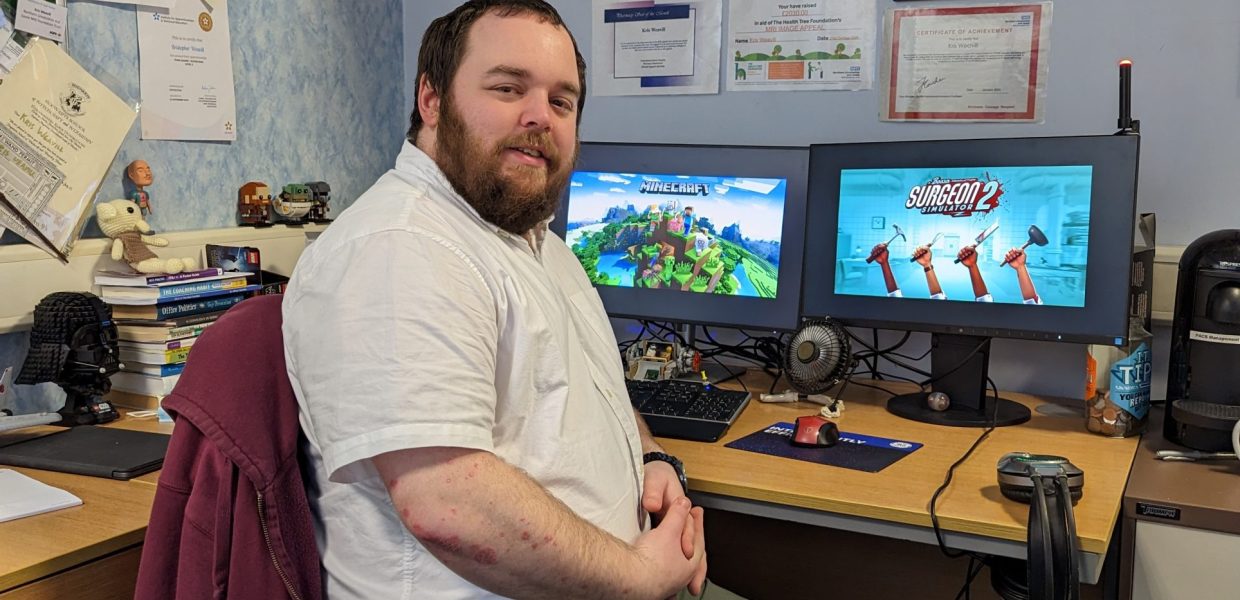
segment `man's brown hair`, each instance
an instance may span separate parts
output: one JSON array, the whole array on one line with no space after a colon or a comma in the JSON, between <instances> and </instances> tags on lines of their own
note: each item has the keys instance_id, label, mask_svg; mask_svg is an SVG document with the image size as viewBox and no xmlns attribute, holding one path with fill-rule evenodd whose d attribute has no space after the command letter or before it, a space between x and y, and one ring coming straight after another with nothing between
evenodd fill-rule
<instances>
[{"instance_id":1,"label":"man's brown hair","mask_svg":"<svg viewBox=\"0 0 1240 600\"><path fill-rule=\"evenodd\" d=\"M450 99L451 84L458 70L467 46L469 29L482 16L489 13L502 17L521 15L533 15L543 22L562 28L568 33L573 44L579 80L580 97L576 101L578 126L581 120L586 95L585 62L571 33L554 7L542 0L469 0L447 14L434 20L424 34L419 51L417 73L414 80L415 100L411 116L411 125L407 133L409 143L415 143L417 134L423 123L417 104L418 87L424 74L430 84L446 101Z\"/></svg>"}]
</instances>

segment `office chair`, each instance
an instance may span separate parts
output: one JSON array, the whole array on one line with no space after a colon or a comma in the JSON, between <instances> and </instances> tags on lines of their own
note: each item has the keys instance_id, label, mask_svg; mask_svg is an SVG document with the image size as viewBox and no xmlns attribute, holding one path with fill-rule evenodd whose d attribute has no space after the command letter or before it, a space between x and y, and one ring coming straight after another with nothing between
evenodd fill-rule
<instances>
[{"instance_id":1,"label":"office chair","mask_svg":"<svg viewBox=\"0 0 1240 600\"><path fill-rule=\"evenodd\" d=\"M159 481L141 560L135 599L209 598L252 599L290 598L317 600L322 598L319 555L315 540L314 525L302 477L298 407L285 367L281 328L281 295L264 295L245 300L222 315L197 341L176 388L161 405L177 421Z\"/></svg>"}]
</instances>

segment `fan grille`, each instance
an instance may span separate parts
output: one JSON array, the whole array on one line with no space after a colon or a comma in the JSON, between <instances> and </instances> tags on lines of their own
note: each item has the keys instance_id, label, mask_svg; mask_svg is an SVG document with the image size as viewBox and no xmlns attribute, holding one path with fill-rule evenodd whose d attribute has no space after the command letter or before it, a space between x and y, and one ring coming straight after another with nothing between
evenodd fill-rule
<instances>
[{"instance_id":1,"label":"fan grille","mask_svg":"<svg viewBox=\"0 0 1240 600\"><path fill-rule=\"evenodd\" d=\"M790 339L784 353L785 374L794 389L803 394L820 394L839 383L852 368L852 359L848 337L837 323L829 319L814 319L803 322Z\"/></svg>"}]
</instances>

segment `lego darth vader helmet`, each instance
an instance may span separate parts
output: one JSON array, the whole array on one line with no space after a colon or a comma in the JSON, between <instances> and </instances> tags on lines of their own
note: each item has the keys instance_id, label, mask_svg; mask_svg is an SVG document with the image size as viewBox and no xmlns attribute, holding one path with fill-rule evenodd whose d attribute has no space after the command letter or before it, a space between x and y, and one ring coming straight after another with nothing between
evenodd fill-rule
<instances>
[{"instance_id":1,"label":"lego darth vader helmet","mask_svg":"<svg viewBox=\"0 0 1240 600\"><path fill-rule=\"evenodd\" d=\"M67 389L74 388L82 392L99 394L106 393L110 387L109 376L119 370L117 334L109 306L93 294L81 292L56 292L44 297L35 308L33 328L30 335L30 347L16 383L23 384L53 382Z\"/></svg>"}]
</instances>

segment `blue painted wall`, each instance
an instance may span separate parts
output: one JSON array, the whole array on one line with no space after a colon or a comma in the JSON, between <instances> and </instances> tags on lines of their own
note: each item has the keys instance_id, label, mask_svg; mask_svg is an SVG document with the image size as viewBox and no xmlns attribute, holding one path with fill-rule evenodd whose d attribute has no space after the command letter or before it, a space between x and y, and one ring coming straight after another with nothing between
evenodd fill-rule
<instances>
[{"instance_id":1,"label":"blue painted wall","mask_svg":"<svg viewBox=\"0 0 1240 600\"><path fill-rule=\"evenodd\" d=\"M239 138L233 143L156 141L141 141L137 122L120 149L97 198L101 201L123 197L124 166L137 157L149 161L156 179L150 190L154 212L148 219L156 231L165 232L234 226L237 188L246 181L259 180L273 185L322 180L332 185L332 214L340 212L392 165L408 124L404 107L402 7L400 0L333 1L329 0L235 0L228 3ZM124 98L140 98L136 18L133 6L85 2L70 2L68 52ZM19 412L54 409L63 403L63 393L52 385L15 388L8 401ZM27 346L27 333L0 335L0 371L9 364L17 371ZM87 237L101 236L92 220L84 231ZM24 243L7 232L1 243Z\"/></svg>"}]
</instances>

